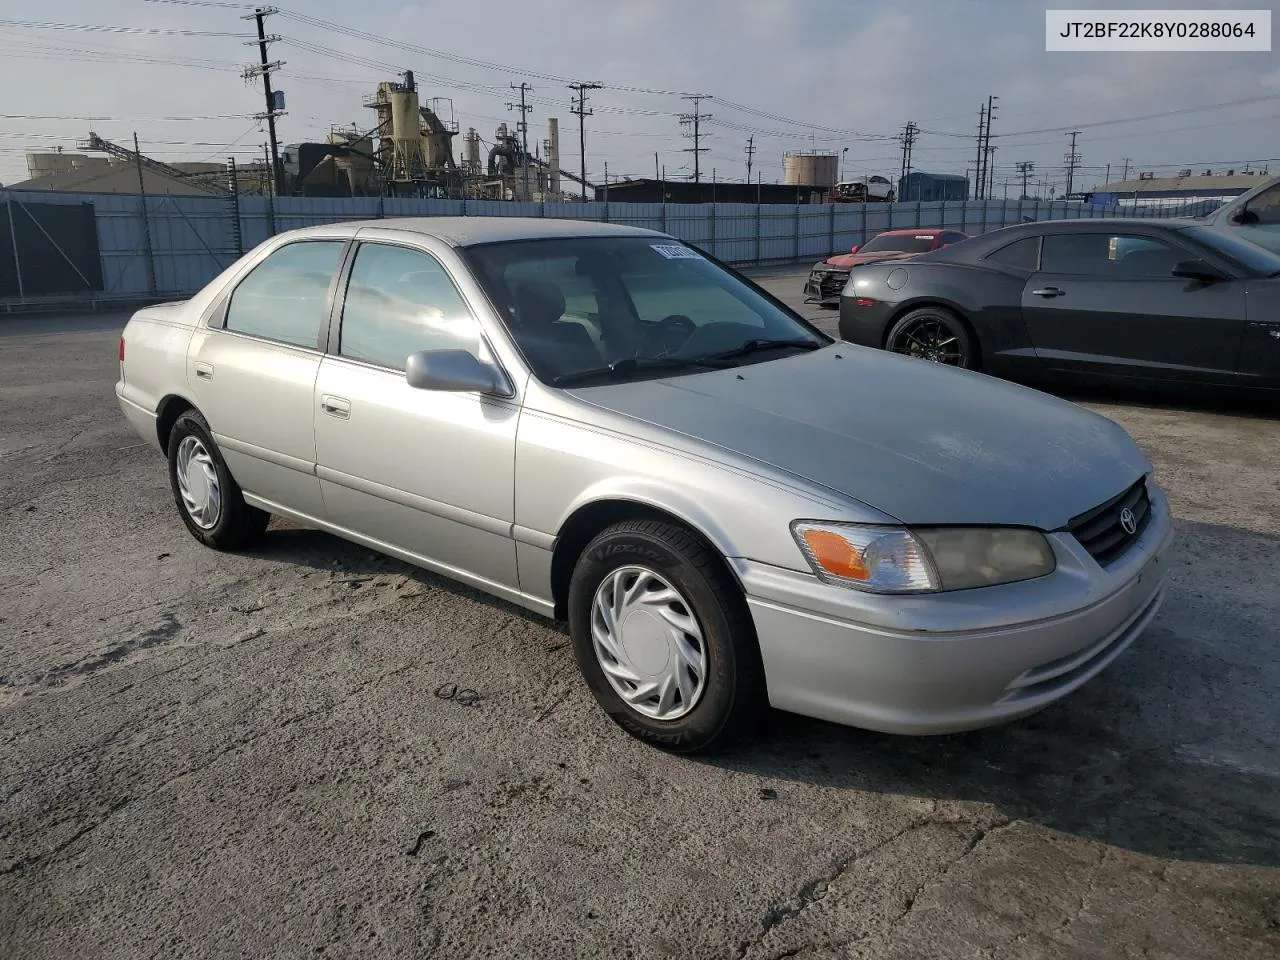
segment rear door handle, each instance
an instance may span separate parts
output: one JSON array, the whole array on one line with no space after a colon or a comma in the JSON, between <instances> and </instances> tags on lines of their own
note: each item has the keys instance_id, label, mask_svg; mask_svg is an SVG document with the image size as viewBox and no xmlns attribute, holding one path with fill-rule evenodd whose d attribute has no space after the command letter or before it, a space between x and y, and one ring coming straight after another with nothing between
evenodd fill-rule
<instances>
[{"instance_id":1,"label":"rear door handle","mask_svg":"<svg viewBox=\"0 0 1280 960\"><path fill-rule=\"evenodd\" d=\"M198 361L194 363L195 375L199 378L208 381L212 381L214 376L214 369L212 365L208 363Z\"/></svg>"},{"instance_id":2,"label":"rear door handle","mask_svg":"<svg viewBox=\"0 0 1280 960\"><path fill-rule=\"evenodd\" d=\"M350 402L346 399L334 396L326 395L321 397L320 405L322 410L327 414L336 418L343 419L348 419L350 414Z\"/></svg>"},{"instance_id":3,"label":"rear door handle","mask_svg":"<svg viewBox=\"0 0 1280 960\"><path fill-rule=\"evenodd\" d=\"M1032 291L1033 295L1048 298L1064 295L1065 291L1057 287L1050 286Z\"/></svg>"}]
</instances>

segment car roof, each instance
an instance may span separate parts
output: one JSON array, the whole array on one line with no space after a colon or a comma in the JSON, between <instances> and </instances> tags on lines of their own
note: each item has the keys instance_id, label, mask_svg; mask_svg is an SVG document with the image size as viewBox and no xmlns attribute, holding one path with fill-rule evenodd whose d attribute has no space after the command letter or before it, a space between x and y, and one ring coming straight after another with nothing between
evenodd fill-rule
<instances>
[{"instance_id":1,"label":"car roof","mask_svg":"<svg viewBox=\"0 0 1280 960\"><path fill-rule=\"evenodd\" d=\"M882 231L875 236L900 236L904 235L925 236L934 236L946 232L961 232L950 228L920 228L916 229L901 229Z\"/></svg>"},{"instance_id":2,"label":"car roof","mask_svg":"<svg viewBox=\"0 0 1280 960\"><path fill-rule=\"evenodd\" d=\"M338 223L292 231L295 235L324 234L332 236L335 229L345 235L354 235L363 229L371 228L409 233L432 237L456 247L467 247L482 244L508 241L581 237L650 237L671 239L667 234L638 227L594 221L556 218L470 216L444 216L440 217L398 217Z\"/></svg>"}]
</instances>

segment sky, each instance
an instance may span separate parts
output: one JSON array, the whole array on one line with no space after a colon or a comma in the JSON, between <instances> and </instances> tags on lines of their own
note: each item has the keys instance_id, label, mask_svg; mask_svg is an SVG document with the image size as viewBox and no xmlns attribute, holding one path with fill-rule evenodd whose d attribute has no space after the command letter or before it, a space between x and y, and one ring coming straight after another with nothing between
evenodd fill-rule
<instances>
[{"instance_id":1,"label":"sky","mask_svg":"<svg viewBox=\"0 0 1280 960\"><path fill-rule=\"evenodd\" d=\"M271 59L285 61L273 80L286 94L287 114L278 121L280 143L322 139L332 126L373 126L373 111L361 105L380 81L414 69L423 99L446 98L441 110L491 143L498 122L516 123L514 84L531 84L530 145L545 138L548 117L560 119L563 167L578 168L577 118L570 113L570 81L598 82L586 121L588 179L654 176L655 166L673 180L693 172L679 117L694 108L681 94L704 94L702 177L744 180L748 137L754 137L753 179L781 180L783 153L816 150L840 153L845 177L877 173L898 179L903 125L912 120L922 129L913 149L912 169L962 174L974 166L979 107L997 96L994 126L996 196L1019 193L1017 162L1034 162L1031 183L1063 185L1069 130L1079 130L1077 189L1120 178L1123 166L1170 175L1180 168L1270 167L1280 174L1280 53L1050 53L1045 51L1045 8L1241 8L1244 0L1126 2L992 0L644 0L609 5L576 0L490 1L286 0L267 21ZM8 4L0 19L0 184L26 179L25 151L70 150L91 131L124 144L137 132L144 153L164 161L260 158L266 139L261 82L244 80L241 69L257 60L248 5L217 0L44 0L39 4Z\"/></svg>"}]
</instances>

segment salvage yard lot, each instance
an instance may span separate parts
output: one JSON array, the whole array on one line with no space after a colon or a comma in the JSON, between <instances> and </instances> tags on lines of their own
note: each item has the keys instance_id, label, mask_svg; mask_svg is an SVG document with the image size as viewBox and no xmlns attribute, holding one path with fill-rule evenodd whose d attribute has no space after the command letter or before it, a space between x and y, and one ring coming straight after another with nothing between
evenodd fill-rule
<instances>
[{"instance_id":1,"label":"salvage yard lot","mask_svg":"<svg viewBox=\"0 0 1280 960\"><path fill-rule=\"evenodd\" d=\"M1125 425L1153 460L1178 520L1169 599L1146 635L1093 683L1037 716L993 731L908 740L777 715L760 741L713 760L673 758L628 738L603 715L580 680L564 632L554 624L340 540L276 520L262 546L240 556L203 549L181 527L159 458L128 430L112 395L120 317L0 319L0 958L213 957L1083 957L1274 958L1280 950L1280 578L1280 414L1259 406L1077 395L1076 399ZM805 272L787 271L763 282L795 306ZM478 691L478 701L444 697L449 684ZM836 315L806 308L830 332Z\"/></svg>"}]
</instances>

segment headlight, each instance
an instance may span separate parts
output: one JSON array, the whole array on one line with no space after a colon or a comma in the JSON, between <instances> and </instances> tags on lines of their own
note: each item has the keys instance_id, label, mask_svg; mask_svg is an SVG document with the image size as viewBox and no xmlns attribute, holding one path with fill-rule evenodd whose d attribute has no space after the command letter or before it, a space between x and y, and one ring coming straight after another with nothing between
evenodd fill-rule
<instances>
[{"instance_id":1,"label":"headlight","mask_svg":"<svg viewBox=\"0 0 1280 960\"><path fill-rule=\"evenodd\" d=\"M911 593L956 590L1014 582L1048 575L1057 567L1048 539L1036 531L1017 528L936 528L909 530L897 527L797 521L791 525L794 538L816 575L823 581L876 593Z\"/></svg>"}]
</instances>

